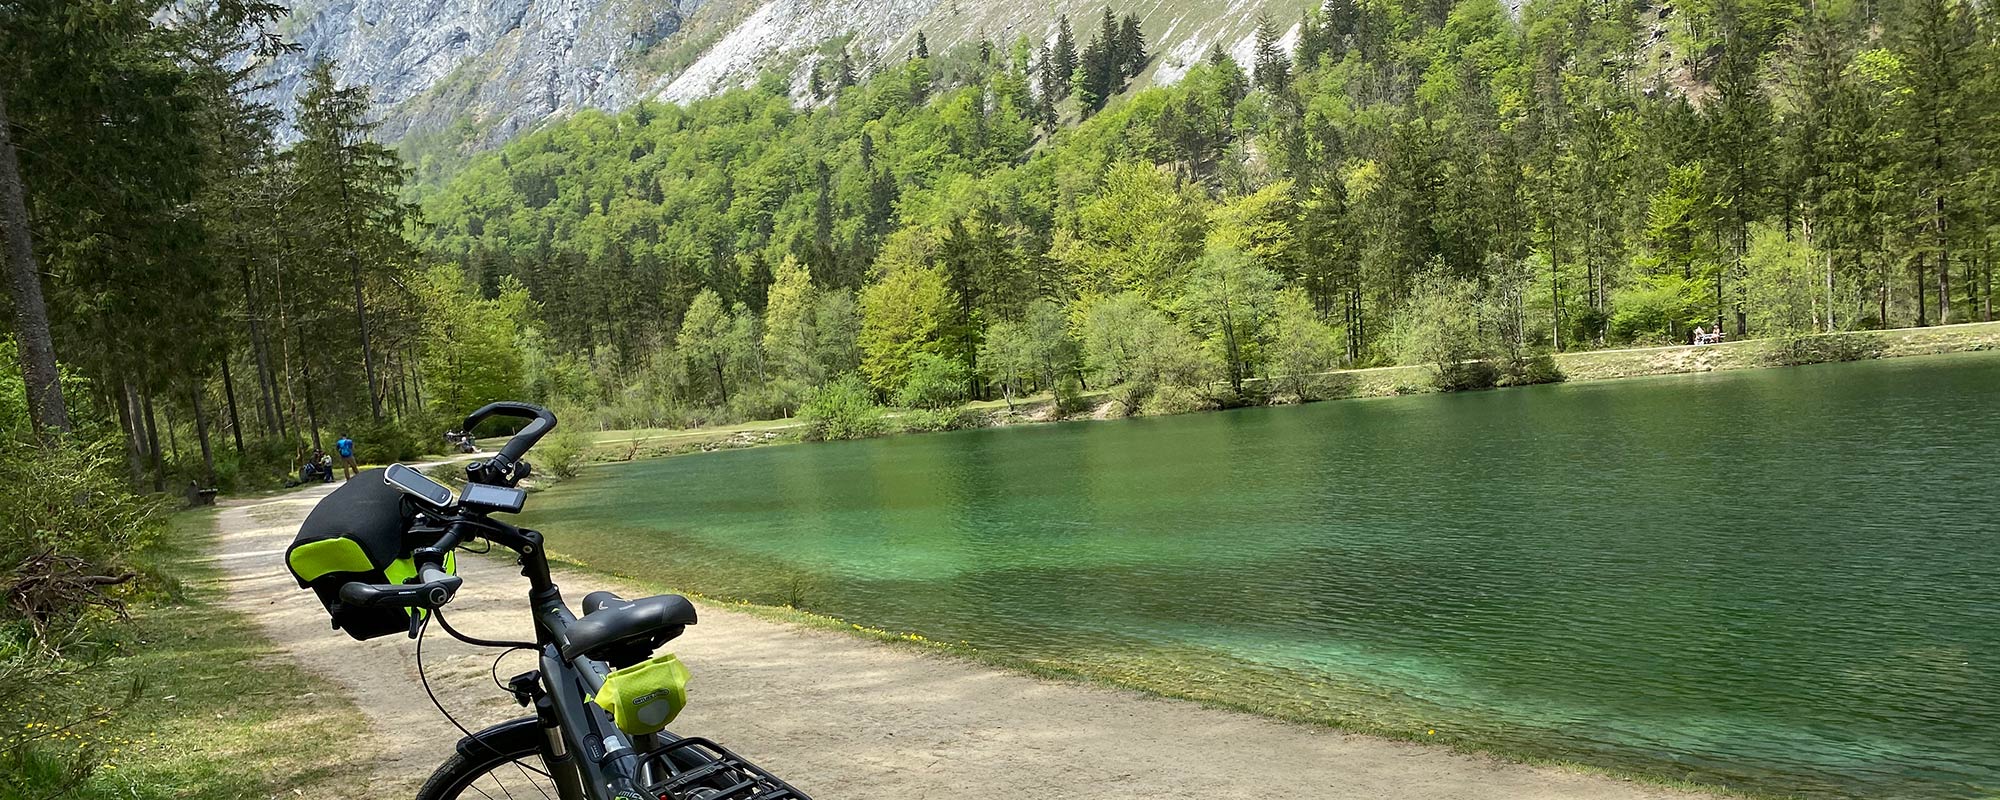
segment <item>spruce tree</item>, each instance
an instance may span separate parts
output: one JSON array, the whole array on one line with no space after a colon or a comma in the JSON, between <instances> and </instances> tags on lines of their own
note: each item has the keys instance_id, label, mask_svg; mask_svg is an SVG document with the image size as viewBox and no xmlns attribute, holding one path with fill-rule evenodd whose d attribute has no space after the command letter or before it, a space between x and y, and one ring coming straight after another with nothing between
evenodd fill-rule
<instances>
[{"instance_id":1,"label":"spruce tree","mask_svg":"<svg viewBox=\"0 0 2000 800\"><path fill-rule=\"evenodd\" d=\"M1070 91L1074 75L1079 65L1079 59L1072 30L1066 15L1061 15L1058 20L1058 29L1052 53L1053 58L1049 63L1055 78L1053 84L1057 90L1052 99L1059 101L1066 98Z\"/></svg>"},{"instance_id":2,"label":"spruce tree","mask_svg":"<svg viewBox=\"0 0 2000 800\"><path fill-rule=\"evenodd\" d=\"M1913 260L1920 298L1927 287L1925 272L1936 275L1937 323L1950 323L1950 270L1958 224L1965 215L1969 187L1970 124L1976 120L1965 115L1970 71L1978 62L1973 50L1976 34L1970 13L1962 0L1903 0L1889 27L1888 40L1901 65L1902 93L1895 114L1902 145L1897 171L1911 197L1911 233L1922 242ZM1926 311L1919 302L1918 325L1926 323Z\"/></svg>"},{"instance_id":3,"label":"spruce tree","mask_svg":"<svg viewBox=\"0 0 2000 800\"><path fill-rule=\"evenodd\" d=\"M1290 85L1290 60L1279 43L1281 35L1270 15L1260 13L1257 19L1255 47L1253 53L1253 77L1258 87L1274 94L1283 93Z\"/></svg>"},{"instance_id":4,"label":"spruce tree","mask_svg":"<svg viewBox=\"0 0 2000 800\"><path fill-rule=\"evenodd\" d=\"M1147 52L1144 38L1139 21L1135 15L1128 14L1121 21L1118 36L1118 50L1121 61L1122 76L1128 79L1135 77L1142 72L1150 59Z\"/></svg>"}]
</instances>

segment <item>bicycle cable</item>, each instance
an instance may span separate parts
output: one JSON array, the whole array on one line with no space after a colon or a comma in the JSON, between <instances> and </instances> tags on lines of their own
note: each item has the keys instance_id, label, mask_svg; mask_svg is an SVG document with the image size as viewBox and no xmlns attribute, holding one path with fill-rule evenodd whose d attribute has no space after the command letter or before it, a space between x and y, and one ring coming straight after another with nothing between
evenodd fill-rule
<instances>
[{"instance_id":1,"label":"bicycle cable","mask_svg":"<svg viewBox=\"0 0 2000 800\"><path fill-rule=\"evenodd\" d=\"M464 726L445 708L437 697L428 681L427 671L423 656L423 646L430 621L435 614L434 610L432 614L426 614L419 625L416 649L416 658L420 681L428 697L440 713L468 739L478 742L496 755L509 760L519 767L536 773L553 781L553 775L543 770L527 764L519 758L508 755L484 740L478 738Z\"/></svg>"},{"instance_id":2,"label":"bicycle cable","mask_svg":"<svg viewBox=\"0 0 2000 800\"><path fill-rule=\"evenodd\" d=\"M441 626L453 637L461 641L475 646L499 648L506 648L510 650L538 650L538 645L528 642L501 640L490 640L469 636L460 632L451 625L439 609L432 612L436 617Z\"/></svg>"}]
</instances>

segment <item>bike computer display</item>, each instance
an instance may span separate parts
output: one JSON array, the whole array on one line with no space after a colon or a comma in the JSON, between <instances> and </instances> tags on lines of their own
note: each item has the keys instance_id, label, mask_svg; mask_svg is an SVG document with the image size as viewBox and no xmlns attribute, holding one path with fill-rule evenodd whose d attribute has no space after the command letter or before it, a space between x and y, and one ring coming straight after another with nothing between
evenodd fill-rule
<instances>
[{"instance_id":1,"label":"bike computer display","mask_svg":"<svg viewBox=\"0 0 2000 800\"><path fill-rule=\"evenodd\" d=\"M518 489L468 482L461 496L461 501L464 505L476 507L484 510L508 513L518 513L524 505L525 491Z\"/></svg>"},{"instance_id":2,"label":"bike computer display","mask_svg":"<svg viewBox=\"0 0 2000 800\"><path fill-rule=\"evenodd\" d=\"M400 464L393 464L385 470L384 478L386 483L428 505L438 509L448 508L452 505L453 495L449 488L429 478L413 468Z\"/></svg>"}]
</instances>

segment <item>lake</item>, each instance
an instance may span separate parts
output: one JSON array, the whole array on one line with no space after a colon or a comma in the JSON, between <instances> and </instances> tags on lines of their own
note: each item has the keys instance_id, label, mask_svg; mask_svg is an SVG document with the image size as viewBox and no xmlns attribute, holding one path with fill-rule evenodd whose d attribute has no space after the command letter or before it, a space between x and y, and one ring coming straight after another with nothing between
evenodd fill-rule
<instances>
[{"instance_id":1,"label":"lake","mask_svg":"<svg viewBox=\"0 0 2000 800\"><path fill-rule=\"evenodd\" d=\"M533 499L525 522L547 532L552 550L598 567L716 596L798 605L860 624L957 642L1014 662L1037 663L1297 718L1455 741L1519 756L1546 757L1751 790L1829 797L1991 797L2000 790L2000 354L1970 354L1003 429L744 450L597 467Z\"/></svg>"}]
</instances>

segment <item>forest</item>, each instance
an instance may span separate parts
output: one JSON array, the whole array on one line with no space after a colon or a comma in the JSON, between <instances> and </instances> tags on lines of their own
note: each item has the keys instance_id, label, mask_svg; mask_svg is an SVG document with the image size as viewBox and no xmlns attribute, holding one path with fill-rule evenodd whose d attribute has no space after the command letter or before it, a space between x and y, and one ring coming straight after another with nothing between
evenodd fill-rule
<instances>
[{"instance_id":1,"label":"forest","mask_svg":"<svg viewBox=\"0 0 2000 800\"><path fill-rule=\"evenodd\" d=\"M1477 361L1491 370L1439 376L1455 386L1545 379L1536 356L1557 350L1687 342L1698 326L1735 338L1990 320L1999 30L1993 8L1946 0L1865 3L1723 0L1685 5L1533 0L1515 15L1496 0L1447 3L1332 0L1291 20L1263 19L1246 64L1217 47L1173 84L1125 90L1153 66L1139 21L1109 8L1073 33L1066 18L1051 41L978 42L931 54L924 40L854 76L870 56L835 43L805 57L813 96L790 98L784 75L686 107L643 103L621 114L586 112L480 157L441 185L420 187L425 253L457 264L482 298L524 291L541 314L515 331L530 395L599 412L601 425L636 426L784 416L840 375L857 374L875 401L923 408L1064 386L1110 387L1130 409L1168 411L1311 393L1304 376L1337 367Z\"/></svg>"},{"instance_id":2,"label":"forest","mask_svg":"<svg viewBox=\"0 0 2000 800\"><path fill-rule=\"evenodd\" d=\"M67 431L137 487L269 484L340 433L361 441L364 462L415 456L468 407L503 396L565 407L580 426L680 426L882 405L944 410L967 400L1105 389L1126 412L1166 412L1313 396L1314 376L1335 368L1435 363L1443 389L1551 379L1548 352L1687 341L1698 325L1738 338L1990 319L2000 103L1996 9L1959 0L1809 3L1735 0L1674 4L1533 0L1515 12L1496 0L1331 0L1261 24L1241 63L1220 46L1188 66L1149 53L1143 21L1112 6L1049 37L874 54L841 39L796 56L810 87L797 97L784 70L707 100L578 113L427 180L372 135L370 94L321 62L290 121L254 100L256 60L291 45L271 33L285 8L254 0L188 4L36 1L0 11L0 200L13 312L1 347L23 376L0 391L0 419L13 437Z\"/></svg>"}]
</instances>

